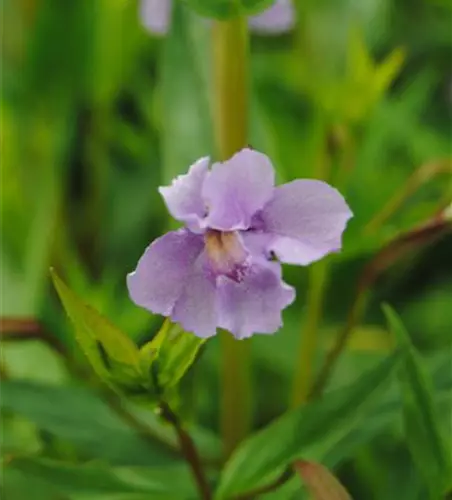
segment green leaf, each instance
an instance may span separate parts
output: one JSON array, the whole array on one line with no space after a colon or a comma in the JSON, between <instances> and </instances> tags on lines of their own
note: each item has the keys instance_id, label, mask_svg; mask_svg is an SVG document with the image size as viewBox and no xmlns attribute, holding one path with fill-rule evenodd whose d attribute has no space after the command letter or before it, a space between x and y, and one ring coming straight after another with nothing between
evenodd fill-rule
<instances>
[{"instance_id":1,"label":"green leaf","mask_svg":"<svg viewBox=\"0 0 452 500\"><path fill-rule=\"evenodd\" d=\"M323 463L330 467L335 467L343 460L348 457L352 456L355 451L359 449L373 438L389 427L391 423L394 423L401 413L402 409L398 388L396 386L391 389L385 397L380 399L372 408L366 421L366 425L356 428L335 446L327 455ZM449 359L445 359L435 371L435 403L448 412L447 405L452 389L452 373Z\"/></svg>"},{"instance_id":2,"label":"green leaf","mask_svg":"<svg viewBox=\"0 0 452 500\"><path fill-rule=\"evenodd\" d=\"M378 399L368 412L368 416L362 425L354 429L341 440L335 444L322 460L324 465L333 470L345 460L351 458L366 445L390 428L391 424L396 423L401 411L400 397L396 387L392 387L385 396ZM452 388L452 372L450 368L450 361L447 356L435 369L435 402L448 416L450 412L448 405ZM274 492L265 496L269 500L281 500L305 498L300 492L300 486L298 478L294 477ZM390 488L390 484L385 484L385 488ZM393 459L397 462L397 456Z\"/></svg>"},{"instance_id":3,"label":"green leaf","mask_svg":"<svg viewBox=\"0 0 452 500\"><path fill-rule=\"evenodd\" d=\"M241 15L249 15L256 14L268 7L275 1L273 0L182 0L200 14L209 17L220 19L225 19Z\"/></svg>"},{"instance_id":4,"label":"green leaf","mask_svg":"<svg viewBox=\"0 0 452 500\"><path fill-rule=\"evenodd\" d=\"M371 51L367 48L363 34L357 30L352 30L349 41L347 72L345 83L342 109L342 113L352 120L361 120L370 112L374 105L378 102L400 72L402 66L405 59L405 53L401 48L397 48L387 56L387 57L381 64L375 63L371 56Z\"/></svg>"},{"instance_id":5,"label":"green leaf","mask_svg":"<svg viewBox=\"0 0 452 500\"><path fill-rule=\"evenodd\" d=\"M194 498L195 492L190 474L185 466L175 466L167 468L158 467L152 468L112 468L106 465L98 464L74 465L47 459L15 459L9 463L9 467L21 472L28 478L30 477L49 484L55 490L64 495L69 495L71 499L83 499L92 498L110 500L117 498L132 500L148 498L159 499L177 498L181 500Z\"/></svg>"},{"instance_id":6,"label":"green leaf","mask_svg":"<svg viewBox=\"0 0 452 500\"><path fill-rule=\"evenodd\" d=\"M98 376L111 385L115 386L114 381L127 384L144 380L140 368L139 351L133 341L95 310L81 301L64 283L58 276L55 271L51 270L53 282L64 307L75 328L76 338L82 349Z\"/></svg>"},{"instance_id":7,"label":"green leaf","mask_svg":"<svg viewBox=\"0 0 452 500\"><path fill-rule=\"evenodd\" d=\"M155 373L157 378L158 387L162 390L167 390L173 387L177 384L194 361L199 350L204 343L206 339L202 339L191 333L186 332L178 325L166 320L161 329L154 339L143 347L140 352L142 358L142 362L146 371L151 370L155 360L157 361Z\"/></svg>"},{"instance_id":8,"label":"green leaf","mask_svg":"<svg viewBox=\"0 0 452 500\"><path fill-rule=\"evenodd\" d=\"M398 342L407 350L407 355L399 370L402 393L404 424L407 443L415 463L430 489L432 498L439 498L449 485L452 474L450 455L440 428L439 417L434 401L434 391L432 382L419 354L413 345L409 336L397 313L388 305L384 305L383 309L390 328L397 338Z\"/></svg>"},{"instance_id":9,"label":"green leaf","mask_svg":"<svg viewBox=\"0 0 452 500\"><path fill-rule=\"evenodd\" d=\"M69 374L61 356L56 353L50 346L38 340L32 340L25 342L4 342L1 347L2 355L2 361L8 368L8 377L18 379L44 383L63 383L69 379ZM41 369L45 365L45 370Z\"/></svg>"},{"instance_id":10,"label":"green leaf","mask_svg":"<svg viewBox=\"0 0 452 500\"><path fill-rule=\"evenodd\" d=\"M93 101L96 106L110 105L114 100L121 87L130 77L137 64L140 46L144 39L140 35L139 27L136 21L137 15L135 3L121 0L98 0L94 2L86 2L86 16L85 27L88 27L87 34L90 44L90 50L86 52L86 82L88 95Z\"/></svg>"},{"instance_id":11,"label":"green leaf","mask_svg":"<svg viewBox=\"0 0 452 500\"><path fill-rule=\"evenodd\" d=\"M373 81L374 90L377 97L380 97L390 86L401 71L405 58L405 51L401 48L396 48L388 55L382 63L378 64L374 72Z\"/></svg>"},{"instance_id":12,"label":"green leaf","mask_svg":"<svg viewBox=\"0 0 452 500\"><path fill-rule=\"evenodd\" d=\"M356 28L351 30L348 43L347 57L348 61L348 78L356 84L361 85L368 84L372 76L374 65L370 52L367 48L363 34L361 31Z\"/></svg>"},{"instance_id":13,"label":"green leaf","mask_svg":"<svg viewBox=\"0 0 452 500\"><path fill-rule=\"evenodd\" d=\"M155 440L149 438L145 441L139 431L134 429L101 399L82 387L46 385L30 382L9 380L2 382L1 389L0 408L35 424L38 428L47 432L65 442L72 444L78 454L85 458L104 460L114 465L153 466L173 463L179 458L175 451L178 447L178 439L173 428L162 423L161 419L147 408L141 406L131 405L126 406L127 411L138 421L148 428L150 433L155 435ZM188 429L203 457L215 461L220 458L221 442L215 434L201 427L189 425Z\"/></svg>"},{"instance_id":14,"label":"green leaf","mask_svg":"<svg viewBox=\"0 0 452 500\"><path fill-rule=\"evenodd\" d=\"M209 29L202 20L196 19L184 5L176 2L173 9L173 14L170 32L166 38L161 65L161 87L163 147L163 183L170 183L174 177L187 171L189 165L201 157L208 155L212 150L212 129L210 118L206 77L207 69L203 66L209 59L209 53L205 54L209 41Z\"/></svg>"},{"instance_id":15,"label":"green leaf","mask_svg":"<svg viewBox=\"0 0 452 500\"><path fill-rule=\"evenodd\" d=\"M265 429L246 440L236 451L226 465L216 495L218 500L253 488L265 482L273 475L296 459L302 457L307 460L321 461L336 445L341 440L353 431L367 413L369 406L380 393L385 389L402 357L401 353L397 352L376 367L365 374L353 386L330 393L322 399L285 414Z\"/></svg>"},{"instance_id":16,"label":"green leaf","mask_svg":"<svg viewBox=\"0 0 452 500\"><path fill-rule=\"evenodd\" d=\"M39 428L64 441L73 445L77 453L86 458L105 460L116 465L164 465L174 463L175 457L171 444L171 436L167 439L161 436L162 425L155 428L156 440L152 443L144 441L140 434L124 422L101 400L85 389L75 386L64 386L46 385L30 382L9 380L2 381L1 388L0 408L31 421Z\"/></svg>"},{"instance_id":17,"label":"green leaf","mask_svg":"<svg viewBox=\"0 0 452 500\"><path fill-rule=\"evenodd\" d=\"M2 466L1 497L6 499L21 500L30 500L30 492L33 491L33 500L61 500L61 494L50 484L39 478L26 475L22 472L11 467Z\"/></svg>"},{"instance_id":18,"label":"green leaf","mask_svg":"<svg viewBox=\"0 0 452 500\"><path fill-rule=\"evenodd\" d=\"M66 150L71 141L74 125L74 113L71 105L66 102L62 102L54 113L51 106L33 110L27 109L27 120L8 102L1 102L4 110L3 124L0 140L5 145L2 164L2 186L0 208L2 214L0 250L2 254L0 261L0 274L2 278L2 287L9 292L2 295L2 316L34 317L39 313L46 290L46 279L59 207L62 195L63 175ZM33 162L35 166L32 176L26 166ZM33 144L39 145L33 155Z\"/></svg>"},{"instance_id":19,"label":"green leaf","mask_svg":"<svg viewBox=\"0 0 452 500\"><path fill-rule=\"evenodd\" d=\"M10 414L3 412L1 417L0 430L2 437L2 456L7 457L11 455L23 454L30 455L39 453L42 449L42 443L38 431L34 425L29 421L16 415Z\"/></svg>"}]
</instances>

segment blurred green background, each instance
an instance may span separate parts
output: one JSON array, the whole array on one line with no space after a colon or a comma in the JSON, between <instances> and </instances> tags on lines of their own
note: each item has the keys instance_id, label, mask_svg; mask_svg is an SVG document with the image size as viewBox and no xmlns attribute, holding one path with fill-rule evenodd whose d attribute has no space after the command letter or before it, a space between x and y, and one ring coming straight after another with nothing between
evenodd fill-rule
<instances>
[{"instance_id":1,"label":"blurred green background","mask_svg":"<svg viewBox=\"0 0 452 500\"><path fill-rule=\"evenodd\" d=\"M81 498L142 499L111 487L106 476L124 477L126 467L134 467L137 483L168 463L183 478L187 472L159 440L174 440L168 429L162 429L152 414L142 416L160 437L151 447L100 398L49 280L48 268L52 265L79 296L101 311L140 344L151 338L163 320L137 308L128 298L124 275L133 269L144 248L172 224L157 190L201 156L212 153L210 26L186 9L181 9L168 36L157 38L141 26L136 0L2 0L3 29L2 44L1 204L2 356L2 450L5 463L3 486L6 500ZM332 257L321 318L319 364L347 319L363 269L393 240L436 217L452 200L450 153L452 97L451 4L446 0L305 0L297 30L278 36L251 36L250 145L272 157L280 183L299 177L321 177L338 186L356 215L345 233L343 253ZM386 356L392 346L380 308L382 300L394 304L432 372L445 426L450 430L451 350L452 238L441 229L378 264L377 275L370 287L367 307L355 326L328 389L354 381L367 366ZM425 493L402 439L395 395L386 405L394 414L370 441L357 442L341 462L339 474L356 499L421 499ZM285 266L285 279L297 288L297 301L285 312L283 329L273 336L253 337L254 427L261 427L286 409L305 319L308 278L306 269ZM181 407L206 455L218 456L218 341L213 339L182 384ZM82 484L68 491L70 468L58 471L34 456L71 464L91 462L106 483L87 495ZM77 366L70 365L60 353L69 352ZM295 498L289 491L280 493L278 498Z\"/></svg>"}]
</instances>

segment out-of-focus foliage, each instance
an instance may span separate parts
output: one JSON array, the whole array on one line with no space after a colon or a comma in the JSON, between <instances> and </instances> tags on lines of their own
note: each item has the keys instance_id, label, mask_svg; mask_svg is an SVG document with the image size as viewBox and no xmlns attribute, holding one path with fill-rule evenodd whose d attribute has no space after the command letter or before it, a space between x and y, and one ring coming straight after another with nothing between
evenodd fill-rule
<instances>
[{"instance_id":1,"label":"out-of-focus foliage","mask_svg":"<svg viewBox=\"0 0 452 500\"><path fill-rule=\"evenodd\" d=\"M226 466L217 493L219 499L228 498L243 491L250 490L258 484L263 483L279 469L289 466L297 457L302 456L308 459L323 461L330 452L351 432L353 427L379 392L388 382L401 357L400 353L396 353L372 370L356 384L349 388L340 390L317 403L313 403L300 410L294 409L241 445ZM340 453L340 447L336 450Z\"/></svg>"},{"instance_id":2,"label":"out-of-focus foliage","mask_svg":"<svg viewBox=\"0 0 452 500\"><path fill-rule=\"evenodd\" d=\"M51 264L84 302L96 308L142 349L138 363L144 363L148 346L163 322L136 307L128 298L125 278L146 246L171 223L156 188L183 171L200 156L213 154L210 25L187 8L187 4L206 5L206 1L177 2L171 31L166 38L155 38L141 27L137 0L4 0L2 49L1 200L2 359L1 364L2 453L6 464L2 487L6 499L38 499L174 499L195 498L191 475L175 450L175 435L152 414L132 404L124 417L124 402L98 388L50 283ZM450 115L452 108L450 4L437 0L300 1L298 31L276 37L251 36L250 144L272 157L280 183L298 177L323 177L341 190L355 214L345 235L343 252L330 258L330 269L319 334L318 367L344 327L365 267L396 239L433 220L452 201ZM312 402L305 412L345 399L361 388L370 405L352 430L347 412L334 414L322 430L327 446L312 458L332 467L353 498L425 500L432 489L419 470L419 456L432 456L426 434L408 440L400 424L403 411L407 417L420 405L431 404L449 449L452 380L450 367L452 270L450 260L452 245L450 231L432 232L382 263L366 291L364 304L351 329L347 345L326 388L326 399ZM283 329L273 336L255 336L252 343L254 425L257 430L285 412L306 313L307 272L286 266L285 278L297 288L297 302L285 312ZM214 485L221 481L218 468L218 341L213 338L181 384L177 403L203 456L210 461L209 476ZM418 353L430 384L427 401L422 388L411 394L393 378L393 386L374 403L364 387L368 366L381 366L394 347L380 307L382 301L390 302L400 314ZM295 478L263 499L303 499L299 478ZM242 474L258 474L268 452L263 442L248 459L254 467ZM180 379L176 353L160 360L173 368L168 385ZM405 361L405 379L419 376L416 361ZM179 346L188 360L200 346L188 343ZM285 466L292 456L280 459L270 474ZM260 437L256 434L238 453L243 453ZM260 2L241 2L252 10Z\"/></svg>"},{"instance_id":3,"label":"out-of-focus foliage","mask_svg":"<svg viewBox=\"0 0 452 500\"><path fill-rule=\"evenodd\" d=\"M408 353L400 375L402 386L402 392L405 433L410 451L421 475L425 477L432 498L441 497L450 485L450 477L452 473L452 465L450 453L439 424L439 416L435 406L433 385L429 376L426 372L421 358L414 348L410 344L410 339L400 320L391 308L385 305L385 313L392 330L397 337L400 344L408 346Z\"/></svg>"}]
</instances>

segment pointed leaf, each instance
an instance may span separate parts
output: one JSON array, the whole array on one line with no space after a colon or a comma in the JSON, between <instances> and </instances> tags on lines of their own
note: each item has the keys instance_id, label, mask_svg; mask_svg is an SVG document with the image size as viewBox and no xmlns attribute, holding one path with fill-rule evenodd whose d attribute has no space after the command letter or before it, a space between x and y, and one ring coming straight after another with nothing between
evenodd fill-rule
<instances>
[{"instance_id":1,"label":"pointed leaf","mask_svg":"<svg viewBox=\"0 0 452 500\"><path fill-rule=\"evenodd\" d=\"M320 461L334 448L337 443L353 431L367 412L370 404L385 389L402 357L401 352L397 352L361 377L356 383L347 388L330 393L325 397L284 415L264 429L248 439L241 445L226 464L216 496L217 499L223 499L265 483L267 479L300 457L310 460Z\"/></svg>"},{"instance_id":2,"label":"pointed leaf","mask_svg":"<svg viewBox=\"0 0 452 500\"><path fill-rule=\"evenodd\" d=\"M75 329L76 338L96 373L107 382L111 382L112 377L127 381L140 378L139 352L133 341L117 328L98 312L84 303L67 287L53 269L51 271L53 282L64 307Z\"/></svg>"},{"instance_id":3,"label":"pointed leaf","mask_svg":"<svg viewBox=\"0 0 452 500\"><path fill-rule=\"evenodd\" d=\"M373 77L373 84L377 98L383 94L391 85L400 72L405 59L405 51L401 48L396 48L391 52L383 62L376 67Z\"/></svg>"},{"instance_id":4,"label":"pointed leaf","mask_svg":"<svg viewBox=\"0 0 452 500\"><path fill-rule=\"evenodd\" d=\"M395 335L398 341L407 351L407 355L401 365L399 372L402 389L402 395L404 422L406 437L409 449L418 468L430 489L433 498L439 498L449 484L452 474L451 457L440 429L439 418L435 404L433 384L419 354L413 345L409 336L397 313L388 305L384 305L383 309L391 330Z\"/></svg>"},{"instance_id":5,"label":"pointed leaf","mask_svg":"<svg viewBox=\"0 0 452 500\"><path fill-rule=\"evenodd\" d=\"M189 165L199 158L207 155L211 152L212 136L206 77L207 69L204 65L209 54L204 54L209 38L209 32L205 22L195 17L185 5L177 1L174 5L170 32L167 35L161 61L161 90L163 150L163 184L168 184L178 175L187 171Z\"/></svg>"}]
</instances>

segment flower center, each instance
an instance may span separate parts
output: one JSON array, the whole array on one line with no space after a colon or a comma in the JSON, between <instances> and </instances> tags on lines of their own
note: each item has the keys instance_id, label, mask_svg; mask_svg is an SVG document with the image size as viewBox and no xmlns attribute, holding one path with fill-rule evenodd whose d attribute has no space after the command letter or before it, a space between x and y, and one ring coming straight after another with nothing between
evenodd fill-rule
<instances>
[{"instance_id":1,"label":"flower center","mask_svg":"<svg viewBox=\"0 0 452 500\"><path fill-rule=\"evenodd\" d=\"M249 254L242 244L239 234L233 231L225 232L210 229L204 234L206 252L208 257L210 271L215 275L224 275L238 282L242 281L246 271L249 266L248 259Z\"/></svg>"}]
</instances>

